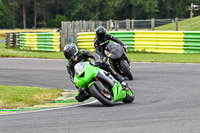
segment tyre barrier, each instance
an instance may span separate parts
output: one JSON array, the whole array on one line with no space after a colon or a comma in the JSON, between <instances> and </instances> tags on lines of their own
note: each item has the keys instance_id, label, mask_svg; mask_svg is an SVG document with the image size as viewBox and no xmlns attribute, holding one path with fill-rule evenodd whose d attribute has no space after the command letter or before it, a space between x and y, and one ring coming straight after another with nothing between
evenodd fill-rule
<instances>
[{"instance_id":1,"label":"tyre barrier","mask_svg":"<svg viewBox=\"0 0 200 133\"><path fill-rule=\"evenodd\" d=\"M19 33L5 33L5 42L6 48L17 47L20 45L19 42Z\"/></svg>"},{"instance_id":2,"label":"tyre barrier","mask_svg":"<svg viewBox=\"0 0 200 133\"><path fill-rule=\"evenodd\" d=\"M41 33L20 33L20 49L34 50L41 51L54 51L59 52L60 50L60 33L48 32L45 32Z\"/></svg>"},{"instance_id":3,"label":"tyre barrier","mask_svg":"<svg viewBox=\"0 0 200 133\"><path fill-rule=\"evenodd\" d=\"M128 46L127 51L130 52L137 52L135 51L144 52L167 53L200 53L200 31L108 31L108 33L121 40ZM83 33L78 33L78 37L77 39L78 43L78 47L81 49L86 49L90 51L95 51L94 46L94 44L95 32L81 32Z\"/></svg>"}]
</instances>

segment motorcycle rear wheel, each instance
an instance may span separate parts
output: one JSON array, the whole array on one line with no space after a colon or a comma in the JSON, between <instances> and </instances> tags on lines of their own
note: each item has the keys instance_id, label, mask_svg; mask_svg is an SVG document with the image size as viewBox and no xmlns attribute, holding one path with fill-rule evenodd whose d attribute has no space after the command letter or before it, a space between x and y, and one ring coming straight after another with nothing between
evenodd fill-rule
<instances>
[{"instance_id":1,"label":"motorcycle rear wheel","mask_svg":"<svg viewBox=\"0 0 200 133\"><path fill-rule=\"evenodd\" d=\"M90 86L89 91L92 95L94 97L98 100L103 104L106 106L113 106L114 105L114 101L112 95L110 94L106 94L102 92L101 92L94 84Z\"/></svg>"}]
</instances>

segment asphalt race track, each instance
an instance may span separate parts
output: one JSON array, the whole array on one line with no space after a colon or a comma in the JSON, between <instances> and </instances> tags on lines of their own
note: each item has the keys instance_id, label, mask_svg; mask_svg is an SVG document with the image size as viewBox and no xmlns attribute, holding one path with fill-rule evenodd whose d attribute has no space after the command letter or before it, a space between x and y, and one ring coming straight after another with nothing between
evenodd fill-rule
<instances>
[{"instance_id":1,"label":"asphalt race track","mask_svg":"<svg viewBox=\"0 0 200 133\"><path fill-rule=\"evenodd\" d=\"M135 93L136 97L135 102L128 104L118 103L112 107L106 107L98 102L82 106L45 111L26 113L4 115L0 115L0 133L77 133L125 133L129 132L134 133L200 133L200 64L192 64L148 63L132 63L131 68L134 78L132 81L127 81ZM7 85L36 86L50 88L64 88L68 90L75 90L75 89L68 76L65 65L65 60L54 60L32 59L0 58L0 84Z\"/></svg>"}]
</instances>

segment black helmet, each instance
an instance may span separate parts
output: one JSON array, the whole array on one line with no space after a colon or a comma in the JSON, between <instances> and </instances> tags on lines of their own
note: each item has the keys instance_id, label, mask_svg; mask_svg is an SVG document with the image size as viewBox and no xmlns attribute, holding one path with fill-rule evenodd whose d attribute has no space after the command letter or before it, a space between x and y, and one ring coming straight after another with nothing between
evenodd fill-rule
<instances>
[{"instance_id":1,"label":"black helmet","mask_svg":"<svg viewBox=\"0 0 200 133\"><path fill-rule=\"evenodd\" d=\"M76 55L77 55L78 51L78 50L77 46L73 43L69 44L64 47L64 54L66 58L66 59L71 60L73 60Z\"/></svg>"},{"instance_id":2,"label":"black helmet","mask_svg":"<svg viewBox=\"0 0 200 133\"><path fill-rule=\"evenodd\" d=\"M105 36L106 32L105 28L102 26L98 26L96 29L96 33L97 37L102 38Z\"/></svg>"}]
</instances>

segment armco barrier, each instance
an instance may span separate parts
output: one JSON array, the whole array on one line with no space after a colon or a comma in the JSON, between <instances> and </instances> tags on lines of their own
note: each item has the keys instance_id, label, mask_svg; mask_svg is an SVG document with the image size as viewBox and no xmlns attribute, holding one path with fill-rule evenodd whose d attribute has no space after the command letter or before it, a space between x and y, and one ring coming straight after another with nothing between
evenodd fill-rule
<instances>
[{"instance_id":1,"label":"armco barrier","mask_svg":"<svg viewBox=\"0 0 200 133\"><path fill-rule=\"evenodd\" d=\"M77 37L78 44L78 48L81 49L85 49L91 51L95 51L94 44L95 32L86 32L82 33L78 33L78 39ZM128 50L131 51L133 51L133 47L134 39L133 41L134 33L132 32L127 31L125 32L108 32L111 34L121 40L128 46Z\"/></svg>"},{"instance_id":2,"label":"armco barrier","mask_svg":"<svg viewBox=\"0 0 200 133\"><path fill-rule=\"evenodd\" d=\"M185 34L184 39L184 43L185 41L184 46L184 53L200 53L200 31L184 31L184 36Z\"/></svg>"},{"instance_id":3,"label":"armco barrier","mask_svg":"<svg viewBox=\"0 0 200 133\"><path fill-rule=\"evenodd\" d=\"M54 51L59 52L60 50L60 35L59 33L49 32L46 32L42 33L20 33L20 48L23 49L33 50L44 51Z\"/></svg>"},{"instance_id":4,"label":"armco barrier","mask_svg":"<svg viewBox=\"0 0 200 133\"><path fill-rule=\"evenodd\" d=\"M200 53L200 32L190 31L185 32L181 31L110 31L109 33L113 35L115 37L123 41L128 47L128 52L137 51L151 52L162 53ZM78 33L78 47L81 49L86 49L92 51L94 51L94 43L95 33L93 32L87 32L83 33Z\"/></svg>"},{"instance_id":5,"label":"armco barrier","mask_svg":"<svg viewBox=\"0 0 200 133\"><path fill-rule=\"evenodd\" d=\"M183 32L179 32L165 31L145 31L141 32L133 32L135 33L134 36L134 51L144 51L149 52L166 53L183 53L184 51L183 47L184 45L184 39L183 41L184 36Z\"/></svg>"}]
</instances>

